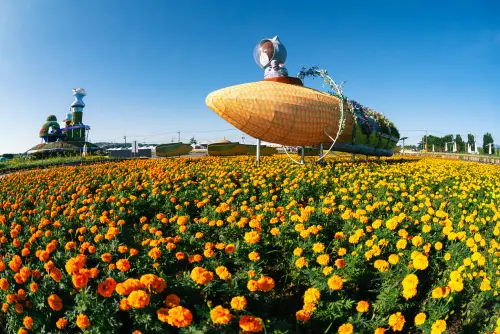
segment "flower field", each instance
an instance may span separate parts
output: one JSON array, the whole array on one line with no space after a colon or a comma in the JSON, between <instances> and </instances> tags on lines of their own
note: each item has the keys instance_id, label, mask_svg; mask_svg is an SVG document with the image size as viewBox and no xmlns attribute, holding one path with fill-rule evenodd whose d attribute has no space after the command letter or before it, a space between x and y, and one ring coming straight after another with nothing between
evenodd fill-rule
<instances>
[{"instance_id":1,"label":"flower field","mask_svg":"<svg viewBox=\"0 0 500 334\"><path fill-rule=\"evenodd\" d=\"M90 166L64 167L0 177L0 326L8 333L223 333L253 332L272 333L500 333L500 263L500 167L434 159L374 162L353 164L346 160L329 159L326 167L296 165L281 157L262 158L261 168L255 168L251 158L164 159L136 160Z\"/></svg>"}]
</instances>

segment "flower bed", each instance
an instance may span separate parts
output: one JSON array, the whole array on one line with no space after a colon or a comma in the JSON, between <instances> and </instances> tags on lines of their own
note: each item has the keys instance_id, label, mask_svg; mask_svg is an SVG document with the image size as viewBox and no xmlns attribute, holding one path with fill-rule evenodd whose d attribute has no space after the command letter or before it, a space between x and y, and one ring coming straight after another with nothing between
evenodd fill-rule
<instances>
[{"instance_id":1,"label":"flower bed","mask_svg":"<svg viewBox=\"0 0 500 334\"><path fill-rule=\"evenodd\" d=\"M498 293L500 286L498 266L500 223L500 167L434 159L397 161L389 158L384 163L352 164L345 160L328 159L326 168L298 166L281 157L264 157L258 170L250 157L195 159L164 159L136 160L87 166L62 167L13 175L0 179L0 325L10 333L20 332L153 333L177 332L206 333L265 332L269 333L310 332L368 333L399 332L451 333L475 331L485 333L500 332Z\"/></svg>"}]
</instances>

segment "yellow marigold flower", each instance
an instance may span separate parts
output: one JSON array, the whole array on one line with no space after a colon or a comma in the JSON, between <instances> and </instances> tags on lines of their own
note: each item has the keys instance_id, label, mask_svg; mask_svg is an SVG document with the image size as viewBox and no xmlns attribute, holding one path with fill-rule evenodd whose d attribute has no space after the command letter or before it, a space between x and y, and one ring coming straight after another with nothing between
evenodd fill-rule
<instances>
[{"instance_id":1,"label":"yellow marigold flower","mask_svg":"<svg viewBox=\"0 0 500 334\"><path fill-rule=\"evenodd\" d=\"M419 282L418 277L414 274L410 274L406 275L402 282L402 285L404 289L415 288L418 284Z\"/></svg>"},{"instance_id":2,"label":"yellow marigold flower","mask_svg":"<svg viewBox=\"0 0 500 334\"><path fill-rule=\"evenodd\" d=\"M418 313L415 317L414 321L417 326L424 324L426 320L426 314L424 313Z\"/></svg>"},{"instance_id":3,"label":"yellow marigold flower","mask_svg":"<svg viewBox=\"0 0 500 334\"><path fill-rule=\"evenodd\" d=\"M396 248L399 249L405 249L407 245L407 240L403 239L399 239L396 244Z\"/></svg>"},{"instance_id":4,"label":"yellow marigold flower","mask_svg":"<svg viewBox=\"0 0 500 334\"><path fill-rule=\"evenodd\" d=\"M338 332L340 334L352 334L354 329L353 325L349 323L345 324L344 324L339 327Z\"/></svg>"},{"instance_id":5,"label":"yellow marigold flower","mask_svg":"<svg viewBox=\"0 0 500 334\"><path fill-rule=\"evenodd\" d=\"M340 248L337 252L337 253L339 256L343 256L346 255L347 251L345 248Z\"/></svg>"},{"instance_id":6,"label":"yellow marigold flower","mask_svg":"<svg viewBox=\"0 0 500 334\"><path fill-rule=\"evenodd\" d=\"M386 330L385 328L377 328L376 330L375 328L374 334L384 334Z\"/></svg>"},{"instance_id":7,"label":"yellow marigold flower","mask_svg":"<svg viewBox=\"0 0 500 334\"><path fill-rule=\"evenodd\" d=\"M216 273L219 277L220 279L225 280L229 279L231 277L231 273L227 270L227 268L223 266L220 266L216 268Z\"/></svg>"},{"instance_id":8,"label":"yellow marigold flower","mask_svg":"<svg viewBox=\"0 0 500 334\"><path fill-rule=\"evenodd\" d=\"M295 261L295 266L298 268L303 268L303 267L308 265L308 263L305 257L301 257Z\"/></svg>"},{"instance_id":9,"label":"yellow marigold flower","mask_svg":"<svg viewBox=\"0 0 500 334\"><path fill-rule=\"evenodd\" d=\"M379 260L381 259L374 261L374 267L380 271L380 272L384 272L388 271L389 266L389 262L388 262L384 260Z\"/></svg>"},{"instance_id":10,"label":"yellow marigold flower","mask_svg":"<svg viewBox=\"0 0 500 334\"><path fill-rule=\"evenodd\" d=\"M334 275L328 279L328 285L331 290L341 290L343 286L343 281L341 277L337 275Z\"/></svg>"},{"instance_id":11,"label":"yellow marigold flower","mask_svg":"<svg viewBox=\"0 0 500 334\"><path fill-rule=\"evenodd\" d=\"M420 253L419 252L413 260L413 266L418 270L425 270L428 266L428 260L426 256Z\"/></svg>"},{"instance_id":12,"label":"yellow marigold flower","mask_svg":"<svg viewBox=\"0 0 500 334\"><path fill-rule=\"evenodd\" d=\"M247 286L248 290L253 292L258 290L259 288L259 286L256 280L249 280L247 284Z\"/></svg>"},{"instance_id":13,"label":"yellow marigold flower","mask_svg":"<svg viewBox=\"0 0 500 334\"><path fill-rule=\"evenodd\" d=\"M399 257L397 254L391 254L388 259L388 260L390 264L395 265L398 263L399 263L400 258Z\"/></svg>"},{"instance_id":14,"label":"yellow marigold flower","mask_svg":"<svg viewBox=\"0 0 500 334\"><path fill-rule=\"evenodd\" d=\"M438 320L434 322L431 327L431 334L440 334L446 331L447 326L445 321L443 320Z\"/></svg>"},{"instance_id":15,"label":"yellow marigold flower","mask_svg":"<svg viewBox=\"0 0 500 334\"><path fill-rule=\"evenodd\" d=\"M260 260L260 256L259 253L252 251L254 252L249 253L248 256L248 257L250 260L255 262Z\"/></svg>"},{"instance_id":16,"label":"yellow marigold flower","mask_svg":"<svg viewBox=\"0 0 500 334\"><path fill-rule=\"evenodd\" d=\"M445 260L448 261L451 259L451 254L450 253L446 253L444 257Z\"/></svg>"},{"instance_id":17,"label":"yellow marigold flower","mask_svg":"<svg viewBox=\"0 0 500 334\"><path fill-rule=\"evenodd\" d=\"M328 254L321 254L323 255L319 255L316 260L317 263L323 266L328 264L330 259Z\"/></svg>"},{"instance_id":18,"label":"yellow marigold flower","mask_svg":"<svg viewBox=\"0 0 500 334\"><path fill-rule=\"evenodd\" d=\"M315 243L312 248L314 252L319 253L323 252L325 248L324 244L322 243Z\"/></svg>"},{"instance_id":19,"label":"yellow marigold flower","mask_svg":"<svg viewBox=\"0 0 500 334\"><path fill-rule=\"evenodd\" d=\"M325 267L323 270L323 274L326 276L330 275L333 271L333 268L329 266Z\"/></svg>"},{"instance_id":20,"label":"yellow marigold flower","mask_svg":"<svg viewBox=\"0 0 500 334\"><path fill-rule=\"evenodd\" d=\"M279 228L275 228L277 227L273 228L270 230L270 233L274 236L278 235L280 232Z\"/></svg>"},{"instance_id":21,"label":"yellow marigold flower","mask_svg":"<svg viewBox=\"0 0 500 334\"><path fill-rule=\"evenodd\" d=\"M443 246L441 242L437 242L434 244L434 248L437 250L441 250Z\"/></svg>"},{"instance_id":22,"label":"yellow marigold flower","mask_svg":"<svg viewBox=\"0 0 500 334\"><path fill-rule=\"evenodd\" d=\"M368 301L359 301L356 307L356 310L361 313L368 312L369 306L369 305Z\"/></svg>"},{"instance_id":23,"label":"yellow marigold flower","mask_svg":"<svg viewBox=\"0 0 500 334\"><path fill-rule=\"evenodd\" d=\"M403 290L403 297L407 300L413 298L417 293L417 289L415 288L410 288L412 287L404 289Z\"/></svg>"},{"instance_id":24,"label":"yellow marigold flower","mask_svg":"<svg viewBox=\"0 0 500 334\"><path fill-rule=\"evenodd\" d=\"M388 323L392 330L395 331L402 331L403 328L405 323L405 319L401 312L399 312L392 314L389 318L389 319Z\"/></svg>"},{"instance_id":25,"label":"yellow marigold flower","mask_svg":"<svg viewBox=\"0 0 500 334\"><path fill-rule=\"evenodd\" d=\"M305 292L304 297L304 302L308 304L315 304L320 298L320 292L318 289L314 288L310 288Z\"/></svg>"},{"instance_id":26,"label":"yellow marigold flower","mask_svg":"<svg viewBox=\"0 0 500 334\"><path fill-rule=\"evenodd\" d=\"M247 305L247 301L245 297L243 296L237 296L232 298L230 303L232 308L235 310L243 310L245 309Z\"/></svg>"},{"instance_id":27,"label":"yellow marigold flower","mask_svg":"<svg viewBox=\"0 0 500 334\"><path fill-rule=\"evenodd\" d=\"M301 256L303 252L303 249L301 248L295 248L293 252L294 255L297 256Z\"/></svg>"},{"instance_id":28,"label":"yellow marigold flower","mask_svg":"<svg viewBox=\"0 0 500 334\"><path fill-rule=\"evenodd\" d=\"M225 325L226 324L231 320L231 317L230 310L226 309L219 305L214 308L210 311L210 315L213 322L215 324Z\"/></svg>"}]
</instances>

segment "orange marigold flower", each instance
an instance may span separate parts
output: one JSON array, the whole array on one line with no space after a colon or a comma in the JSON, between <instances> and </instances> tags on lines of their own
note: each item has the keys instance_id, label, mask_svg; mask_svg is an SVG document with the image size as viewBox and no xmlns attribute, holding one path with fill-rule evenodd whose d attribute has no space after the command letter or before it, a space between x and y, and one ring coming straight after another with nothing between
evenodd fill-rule
<instances>
[{"instance_id":1,"label":"orange marigold flower","mask_svg":"<svg viewBox=\"0 0 500 334\"><path fill-rule=\"evenodd\" d=\"M230 244L225 247L225 252L229 254L231 254L235 252L236 248L234 244Z\"/></svg>"},{"instance_id":2,"label":"orange marigold flower","mask_svg":"<svg viewBox=\"0 0 500 334\"><path fill-rule=\"evenodd\" d=\"M30 288L31 292L35 293L36 292L38 291L38 284L34 282L33 282L31 283L30 284Z\"/></svg>"},{"instance_id":3,"label":"orange marigold flower","mask_svg":"<svg viewBox=\"0 0 500 334\"><path fill-rule=\"evenodd\" d=\"M201 285L206 284L207 284L212 280L214 275L213 272L208 271L203 268L199 267L195 267L192 271L190 276L192 280Z\"/></svg>"},{"instance_id":4,"label":"orange marigold flower","mask_svg":"<svg viewBox=\"0 0 500 334\"><path fill-rule=\"evenodd\" d=\"M332 275L328 280L328 285L331 290L341 290L343 286L343 281L341 277L337 275Z\"/></svg>"},{"instance_id":5,"label":"orange marigold flower","mask_svg":"<svg viewBox=\"0 0 500 334\"><path fill-rule=\"evenodd\" d=\"M59 282L62 278L62 273L58 268L54 268L50 270L50 275L53 280L57 282Z\"/></svg>"},{"instance_id":6,"label":"orange marigold flower","mask_svg":"<svg viewBox=\"0 0 500 334\"><path fill-rule=\"evenodd\" d=\"M245 297L243 296L237 296L232 298L230 303L232 308L235 310L243 310L245 309L247 305L247 301Z\"/></svg>"},{"instance_id":7,"label":"orange marigold flower","mask_svg":"<svg viewBox=\"0 0 500 334\"><path fill-rule=\"evenodd\" d=\"M108 277L102 282L98 284L98 287L97 291L101 296L106 297L111 297L116 286L116 281L112 278Z\"/></svg>"},{"instance_id":8,"label":"orange marigold flower","mask_svg":"<svg viewBox=\"0 0 500 334\"><path fill-rule=\"evenodd\" d=\"M246 232L244 236L245 241L249 244L255 244L259 242L260 241L260 237L259 233L255 231L250 231L252 232Z\"/></svg>"},{"instance_id":9,"label":"orange marigold flower","mask_svg":"<svg viewBox=\"0 0 500 334\"><path fill-rule=\"evenodd\" d=\"M265 292L272 290L275 286L275 282L274 282L273 278L266 276L261 276L257 282L259 290Z\"/></svg>"},{"instance_id":10,"label":"orange marigold flower","mask_svg":"<svg viewBox=\"0 0 500 334\"><path fill-rule=\"evenodd\" d=\"M310 317L310 313L304 310L300 310L296 312L296 318L298 321L305 322L309 321Z\"/></svg>"},{"instance_id":11,"label":"orange marigold flower","mask_svg":"<svg viewBox=\"0 0 500 334\"><path fill-rule=\"evenodd\" d=\"M129 270L130 268L130 264L128 260L126 259L121 259L117 261L116 266L120 271L125 272Z\"/></svg>"},{"instance_id":12,"label":"orange marigold flower","mask_svg":"<svg viewBox=\"0 0 500 334\"><path fill-rule=\"evenodd\" d=\"M56 311L58 311L62 309L63 305L62 300L55 294L53 294L48 297L48 303L50 308Z\"/></svg>"},{"instance_id":13,"label":"orange marigold flower","mask_svg":"<svg viewBox=\"0 0 500 334\"><path fill-rule=\"evenodd\" d=\"M216 268L216 273L219 277L220 279L225 280L229 279L231 277L231 273L227 270L227 268L223 266L220 266Z\"/></svg>"},{"instance_id":14,"label":"orange marigold flower","mask_svg":"<svg viewBox=\"0 0 500 334\"><path fill-rule=\"evenodd\" d=\"M87 285L89 276L88 275L86 272L78 272L74 274L73 273L72 280L73 284L76 289L80 289L86 286Z\"/></svg>"},{"instance_id":15,"label":"orange marigold flower","mask_svg":"<svg viewBox=\"0 0 500 334\"><path fill-rule=\"evenodd\" d=\"M150 298L148 294L144 291L142 290L135 290L137 291L132 291L129 295L127 299L129 305L134 308L142 308L146 307L149 303L150 302Z\"/></svg>"},{"instance_id":16,"label":"orange marigold flower","mask_svg":"<svg viewBox=\"0 0 500 334\"><path fill-rule=\"evenodd\" d=\"M112 257L110 253L106 253L101 255L101 260L104 262L109 263L112 259Z\"/></svg>"},{"instance_id":17,"label":"orange marigold flower","mask_svg":"<svg viewBox=\"0 0 500 334\"><path fill-rule=\"evenodd\" d=\"M369 305L368 301L359 301L356 307L356 310L361 313L369 312L368 311L369 307Z\"/></svg>"},{"instance_id":18,"label":"orange marigold flower","mask_svg":"<svg viewBox=\"0 0 500 334\"><path fill-rule=\"evenodd\" d=\"M403 328L405 323L405 319L401 312L399 312L392 314L389 318L389 319L388 323L393 331L402 331Z\"/></svg>"},{"instance_id":19,"label":"orange marigold flower","mask_svg":"<svg viewBox=\"0 0 500 334\"><path fill-rule=\"evenodd\" d=\"M167 319L169 325L181 328L189 326L191 323L193 318L192 314L190 310L181 306L179 306L169 309Z\"/></svg>"},{"instance_id":20,"label":"orange marigold flower","mask_svg":"<svg viewBox=\"0 0 500 334\"><path fill-rule=\"evenodd\" d=\"M177 252L175 255L177 260L179 260L179 261L184 259L185 257L185 256L183 252Z\"/></svg>"},{"instance_id":21,"label":"orange marigold flower","mask_svg":"<svg viewBox=\"0 0 500 334\"><path fill-rule=\"evenodd\" d=\"M161 255L161 250L159 248L155 247L148 252L148 256L155 260L157 260Z\"/></svg>"},{"instance_id":22,"label":"orange marigold flower","mask_svg":"<svg viewBox=\"0 0 500 334\"><path fill-rule=\"evenodd\" d=\"M170 308L175 307L180 305L180 299L177 295L173 294L170 294L166 297L165 302L166 306Z\"/></svg>"},{"instance_id":23,"label":"orange marigold flower","mask_svg":"<svg viewBox=\"0 0 500 334\"><path fill-rule=\"evenodd\" d=\"M0 289L4 290L2 291L7 291L9 283L8 283L7 279L3 278L0 278Z\"/></svg>"},{"instance_id":24,"label":"orange marigold flower","mask_svg":"<svg viewBox=\"0 0 500 334\"><path fill-rule=\"evenodd\" d=\"M79 328L83 330L89 327L90 325L90 324L89 320L87 316L83 314L78 314L80 315L77 315L76 323Z\"/></svg>"},{"instance_id":25,"label":"orange marigold flower","mask_svg":"<svg viewBox=\"0 0 500 334\"><path fill-rule=\"evenodd\" d=\"M241 329L246 332L261 332L263 329L262 319L260 318L246 315L241 317L239 321L239 325Z\"/></svg>"},{"instance_id":26,"label":"orange marigold flower","mask_svg":"<svg viewBox=\"0 0 500 334\"><path fill-rule=\"evenodd\" d=\"M345 324L344 324L339 327L338 332L340 334L352 334L354 329L353 325L349 323Z\"/></svg>"},{"instance_id":27,"label":"orange marigold flower","mask_svg":"<svg viewBox=\"0 0 500 334\"><path fill-rule=\"evenodd\" d=\"M231 317L230 310L226 309L219 305L212 309L210 313L211 318L214 323L224 325L228 323L231 319Z\"/></svg>"},{"instance_id":28,"label":"orange marigold flower","mask_svg":"<svg viewBox=\"0 0 500 334\"><path fill-rule=\"evenodd\" d=\"M131 308L131 307L128 302L127 298L124 298L120 300L120 302L119 306L120 310L127 311Z\"/></svg>"},{"instance_id":29,"label":"orange marigold flower","mask_svg":"<svg viewBox=\"0 0 500 334\"><path fill-rule=\"evenodd\" d=\"M29 316L25 316L23 320L23 323L24 327L25 327L29 330L31 330L33 325L33 319Z\"/></svg>"},{"instance_id":30,"label":"orange marigold flower","mask_svg":"<svg viewBox=\"0 0 500 334\"><path fill-rule=\"evenodd\" d=\"M344 268L345 266L345 260L342 258L340 258L335 260L335 266L340 269Z\"/></svg>"},{"instance_id":31,"label":"orange marigold flower","mask_svg":"<svg viewBox=\"0 0 500 334\"><path fill-rule=\"evenodd\" d=\"M68 321L64 318L59 318L57 322L56 323L57 328L62 329L66 327L68 323Z\"/></svg>"}]
</instances>

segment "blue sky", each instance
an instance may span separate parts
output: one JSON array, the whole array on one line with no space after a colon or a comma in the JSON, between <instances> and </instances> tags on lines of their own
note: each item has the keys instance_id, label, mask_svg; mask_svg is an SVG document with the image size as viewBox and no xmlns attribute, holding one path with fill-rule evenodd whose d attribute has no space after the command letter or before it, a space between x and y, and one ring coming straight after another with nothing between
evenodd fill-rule
<instances>
[{"instance_id":1,"label":"blue sky","mask_svg":"<svg viewBox=\"0 0 500 334\"><path fill-rule=\"evenodd\" d=\"M280 3L261 1L126 1L4 0L0 5L0 152L23 152L39 142L38 132L47 115L54 114L61 120L73 100L71 88L80 86L87 90L84 122L92 127L90 137L92 141L122 141L127 134L127 141L168 142L181 130L181 139L186 141L194 134L198 140L217 140L225 136L232 140L241 140L242 134L205 106L205 96L212 91L227 86L263 79L263 72L253 61L252 50L259 40L279 35L288 52L287 69L294 75L303 67L317 65L327 70L336 81L347 81L343 92L351 98L384 114L394 122L411 144L417 142L423 133L409 130L424 130L465 135L471 133L481 136L488 131L500 143L500 5L498 1L345 1L291 1ZM306 85L320 89L320 81L306 80Z\"/></svg>"}]
</instances>

